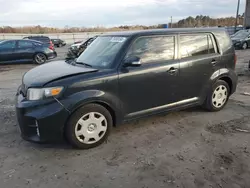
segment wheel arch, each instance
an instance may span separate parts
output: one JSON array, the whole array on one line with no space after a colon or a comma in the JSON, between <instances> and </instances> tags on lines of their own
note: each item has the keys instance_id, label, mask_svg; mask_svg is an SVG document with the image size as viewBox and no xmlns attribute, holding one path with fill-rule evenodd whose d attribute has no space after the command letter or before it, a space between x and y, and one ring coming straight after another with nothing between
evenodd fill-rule
<instances>
[{"instance_id":1,"label":"wheel arch","mask_svg":"<svg viewBox=\"0 0 250 188\"><path fill-rule=\"evenodd\" d=\"M64 126L65 127L70 118L74 112L78 110L80 108L86 105L91 104L96 104L100 105L109 111L110 114L112 118L113 124L113 126L116 126L118 118L118 113L116 112L114 107L112 107L112 105L104 101L100 100L91 100L89 101L84 101L82 102L71 110L68 118Z\"/></svg>"},{"instance_id":2,"label":"wheel arch","mask_svg":"<svg viewBox=\"0 0 250 188\"><path fill-rule=\"evenodd\" d=\"M230 95L234 93L236 89L237 83L238 78L237 77L236 73L232 70L227 68L224 68L220 69L214 72L210 78L210 85L212 82L212 84L216 82L218 80L222 80L226 82L229 86L230 90Z\"/></svg>"},{"instance_id":3,"label":"wheel arch","mask_svg":"<svg viewBox=\"0 0 250 188\"><path fill-rule=\"evenodd\" d=\"M232 94L232 85L233 87L232 79L230 77L226 76L223 76L221 77L217 80L222 80L226 82L228 85L230 90L230 94Z\"/></svg>"},{"instance_id":4,"label":"wheel arch","mask_svg":"<svg viewBox=\"0 0 250 188\"><path fill-rule=\"evenodd\" d=\"M48 59L48 57L46 53L42 52L35 52L33 56L33 60L37 54L44 54L46 58L47 61Z\"/></svg>"},{"instance_id":5,"label":"wheel arch","mask_svg":"<svg viewBox=\"0 0 250 188\"><path fill-rule=\"evenodd\" d=\"M84 102L79 105L71 111L70 112L70 113L63 126L62 133L63 133L63 137L66 139L67 138L66 135L67 124L69 121L71 117L77 110L86 105L91 104L96 104L100 105L106 109L107 109L111 116L112 117L113 127L116 127L117 119L117 114L115 112L114 108L111 107L111 105L103 101L95 100L97 101L92 101Z\"/></svg>"}]
</instances>

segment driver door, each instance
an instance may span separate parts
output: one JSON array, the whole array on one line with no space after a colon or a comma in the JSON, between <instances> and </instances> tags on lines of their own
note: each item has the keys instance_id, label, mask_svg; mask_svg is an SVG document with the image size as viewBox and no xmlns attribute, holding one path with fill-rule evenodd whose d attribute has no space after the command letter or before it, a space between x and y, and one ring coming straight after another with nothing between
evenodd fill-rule
<instances>
[{"instance_id":1,"label":"driver door","mask_svg":"<svg viewBox=\"0 0 250 188\"><path fill-rule=\"evenodd\" d=\"M125 59L131 57L139 57L140 59L141 65L136 67L130 66L126 67L122 66L119 72L119 93L123 106L125 116L130 117L159 110L165 108L169 104L176 102L176 98L178 98L178 87L179 71L179 61L177 58L176 35L170 36L146 36L137 38L132 44L126 55Z\"/></svg>"}]
</instances>

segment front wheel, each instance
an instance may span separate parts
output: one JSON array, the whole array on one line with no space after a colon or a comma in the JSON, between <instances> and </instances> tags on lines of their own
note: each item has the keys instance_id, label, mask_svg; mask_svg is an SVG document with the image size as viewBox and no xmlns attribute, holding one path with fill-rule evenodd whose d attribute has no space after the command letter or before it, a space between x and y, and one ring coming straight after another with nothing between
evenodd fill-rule
<instances>
[{"instance_id":1,"label":"front wheel","mask_svg":"<svg viewBox=\"0 0 250 188\"><path fill-rule=\"evenodd\" d=\"M66 126L65 135L70 144L75 147L81 149L87 149L95 147L101 144L107 139L111 129L113 125L112 117L107 109L100 105L96 104L89 104L87 105L82 107L75 111L72 115Z\"/></svg>"},{"instance_id":2,"label":"front wheel","mask_svg":"<svg viewBox=\"0 0 250 188\"><path fill-rule=\"evenodd\" d=\"M45 54L41 53L37 53L34 57L34 62L37 64L44 64L46 62L47 58Z\"/></svg>"},{"instance_id":3,"label":"front wheel","mask_svg":"<svg viewBox=\"0 0 250 188\"><path fill-rule=\"evenodd\" d=\"M218 80L212 87L212 88L209 92L207 96L207 98L203 105L204 108L210 111L219 111L224 108L228 100L230 92L230 89L228 85L225 81L221 80Z\"/></svg>"}]
</instances>

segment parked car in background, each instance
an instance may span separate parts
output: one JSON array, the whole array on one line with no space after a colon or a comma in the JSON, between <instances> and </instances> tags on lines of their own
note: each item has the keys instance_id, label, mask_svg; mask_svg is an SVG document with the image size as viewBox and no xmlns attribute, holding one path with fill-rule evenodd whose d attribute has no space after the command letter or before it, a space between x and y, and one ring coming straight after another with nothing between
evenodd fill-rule
<instances>
[{"instance_id":1,"label":"parked car in background","mask_svg":"<svg viewBox=\"0 0 250 188\"><path fill-rule=\"evenodd\" d=\"M207 29L164 29L122 32L105 34L96 38L90 46L73 62L58 61L33 68L23 76L22 84L18 89L16 97L16 112L23 139L35 142L46 142L57 141L65 138L70 143L77 148L86 149L98 146L106 140L113 126L134 119L150 115L197 106L201 106L210 111L221 111L227 103L229 98L236 90L237 78L235 71L236 58L235 51L229 36L225 29Z\"/></svg>"},{"instance_id":2,"label":"parked car in background","mask_svg":"<svg viewBox=\"0 0 250 188\"><path fill-rule=\"evenodd\" d=\"M71 45L66 56L66 60L69 60L74 59L80 56L83 51L99 36L95 36L93 37L92 37L83 42L79 43L80 44L75 44Z\"/></svg>"},{"instance_id":3,"label":"parked car in background","mask_svg":"<svg viewBox=\"0 0 250 188\"><path fill-rule=\"evenodd\" d=\"M249 30L242 30L235 33L236 34L231 35L231 37L233 44L236 49L248 49L246 48L250 47L250 34Z\"/></svg>"},{"instance_id":4,"label":"parked car in background","mask_svg":"<svg viewBox=\"0 0 250 188\"><path fill-rule=\"evenodd\" d=\"M72 44L76 44L84 42L81 40L77 40L79 41L76 41Z\"/></svg>"},{"instance_id":5,"label":"parked car in background","mask_svg":"<svg viewBox=\"0 0 250 188\"><path fill-rule=\"evenodd\" d=\"M27 39L39 41L46 44L49 44L50 49L54 50L54 45L49 37L45 36L26 36L28 37L24 37L23 39Z\"/></svg>"},{"instance_id":6,"label":"parked car in background","mask_svg":"<svg viewBox=\"0 0 250 188\"><path fill-rule=\"evenodd\" d=\"M226 26L225 28L229 35L231 35L236 34L234 33L245 29L244 28L244 27L239 25L235 28L235 26Z\"/></svg>"},{"instance_id":7,"label":"parked car in background","mask_svg":"<svg viewBox=\"0 0 250 188\"><path fill-rule=\"evenodd\" d=\"M34 62L38 64L42 64L46 62L48 60L57 57L57 53L52 49L50 49L48 44L42 43L38 41L30 40L3 40L5 41L0 41L0 64L3 63L19 63L30 62Z\"/></svg>"},{"instance_id":8,"label":"parked car in background","mask_svg":"<svg viewBox=\"0 0 250 188\"><path fill-rule=\"evenodd\" d=\"M66 45L66 42L60 39L51 39L51 40L54 45L54 46L61 47Z\"/></svg>"},{"instance_id":9,"label":"parked car in background","mask_svg":"<svg viewBox=\"0 0 250 188\"><path fill-rule=\"evenodd\" d=\"M76 50L80 48L80 47L84 47L85 46L86 47L91 44L94 40L95 38L96 40L97 36L92 37L88 38L88 39L76 44L72 44L70 47L71 50Z\"/></svg>"}]
</instances>

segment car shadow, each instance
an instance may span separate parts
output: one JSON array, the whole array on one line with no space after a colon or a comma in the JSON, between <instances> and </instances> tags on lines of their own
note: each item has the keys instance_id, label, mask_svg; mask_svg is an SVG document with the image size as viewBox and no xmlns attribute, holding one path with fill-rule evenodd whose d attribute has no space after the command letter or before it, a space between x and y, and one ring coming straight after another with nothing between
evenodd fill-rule
<instances>
[{"instance_id":1,"label":"car shadow","mask_svg":"<svg viewBox=\"0 0 250 188\"><path fill-rule=\"evenodd\" d=\"M125 122L120 125L113 128L112 133L113 134L118 134L122 132L124 132L124 134L128 134L125 132L130 132L132 128L133 129L139 129L143 127L154 126L157 122L162 120L168 118L168 116L172 116L185 114L185 116L189 114L190 113L201 113L206 112L205 110L200 107L193 107L191 108L179 111L164 112L155 115L151 115L143 118L132 120ZM29 142L25 143L39 150L51 150L49 149L70 150L68 151L80 150L73 147L65 140L62 141L50 143L35 143ZM108 142L107 140L106 143Z\"/></svg>"}]
</instances>

